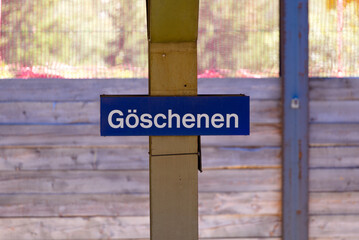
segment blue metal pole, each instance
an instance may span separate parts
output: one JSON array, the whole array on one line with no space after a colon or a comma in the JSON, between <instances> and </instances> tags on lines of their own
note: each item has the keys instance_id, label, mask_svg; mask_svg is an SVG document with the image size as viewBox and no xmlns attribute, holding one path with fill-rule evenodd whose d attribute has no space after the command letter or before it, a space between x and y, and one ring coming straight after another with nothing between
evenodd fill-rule
<instances>
[{"instance_id":1,"label":"blue metal pole","mask_svg":"<svg viewBox=\"0 0 359 240\"><path fill-rule=\"evenodd\" d=\"M282 173L283 199L282 203L283 223L282 228L283 236L283 240L308 240L308 28L308 0L281 0L280 9L280 73L283 85L283 168Z\"/></svg>"}]
</instances>

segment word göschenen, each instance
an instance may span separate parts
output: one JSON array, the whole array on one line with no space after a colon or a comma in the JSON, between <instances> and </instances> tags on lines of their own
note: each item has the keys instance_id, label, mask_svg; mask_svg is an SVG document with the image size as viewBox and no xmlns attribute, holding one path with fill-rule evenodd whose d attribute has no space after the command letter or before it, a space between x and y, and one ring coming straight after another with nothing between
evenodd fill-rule
<instances>
[{"instance_id":1,"label":"word g\u00f6schenen","mask_svg":"<svg viewBox=\"0 0 359 240\"><path fill-rule=\"evenodd\" d=\"M100 119L101 131L101 136L178 136L223 135L249 135L249 96L213 96L209 95L203 96L131 96L105 95L101 95L101 102L100 107L101 115Z\"/></svg>"},{"instance_id":2,"label":"word g\u00f6schenen","mask_svg":"<svg viewBox=\"0 0 359 240\"><path fill-rule=\"evenodd\" d=\"M174 113L172 109L168 109L167 113L158 113L154 115L149 113L145 113L139 114L136 109L129 109L127 112L116 109L110 112L107 119L109 126L115 129L130 128L136 128L140 127L146 129L153 127L153 126L160 129L163 128L181 128L183 127L188 129L195 128L239 128L239 116L235 113L229 113L225 114L217 113L212 114L200 113L196 114L188 113L181 115L177 113Z\"/></svg>"}]
</instances>

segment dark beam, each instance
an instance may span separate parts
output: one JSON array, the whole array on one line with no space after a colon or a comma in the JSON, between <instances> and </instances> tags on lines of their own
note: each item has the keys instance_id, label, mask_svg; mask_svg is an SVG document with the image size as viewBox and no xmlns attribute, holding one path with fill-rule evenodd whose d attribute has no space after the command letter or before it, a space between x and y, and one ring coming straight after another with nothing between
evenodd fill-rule
<instances>
[{"instance_id":1,"label":"dark beam","mask_svg":"<svg viewBox=\"0 0 359 240\"><path fill-rule=\"evenodd\" d=\"M280 73L283 85L283 173L282 177L283 187L283 224L282 228L283 234L283 240L308 240L308 28L308 0L281 0L280 8Z\"/></svg>"}]
</instances>

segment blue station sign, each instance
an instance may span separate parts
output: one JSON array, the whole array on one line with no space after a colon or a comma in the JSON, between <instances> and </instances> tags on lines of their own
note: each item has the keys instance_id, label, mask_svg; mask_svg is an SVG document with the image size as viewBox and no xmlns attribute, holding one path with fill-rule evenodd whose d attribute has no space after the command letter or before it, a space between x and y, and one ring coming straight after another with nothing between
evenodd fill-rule
<instances>
[{"instance_id":1,"label":"blue station sign","mask_svg":"<svg viewBox=\"0 0 359 240\"><path fill-rule=\"evenodd\" d=\"M249 135L249 96L228 95L222 96L217 95L207 96L183 96L179 97L175 96L164 97L142 96L123 96L101 95L101 136L158 136L189 135Z\"/></svg>"}]
</instances>

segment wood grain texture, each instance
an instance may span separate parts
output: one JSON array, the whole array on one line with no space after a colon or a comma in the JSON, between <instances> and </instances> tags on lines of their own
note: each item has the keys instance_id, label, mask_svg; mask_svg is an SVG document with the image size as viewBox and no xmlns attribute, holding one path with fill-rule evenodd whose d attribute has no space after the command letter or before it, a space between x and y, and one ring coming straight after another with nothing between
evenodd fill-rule
<instances>
[{"instance_id":1,"label":"wood grain texture","mask_svg":"<svg viewBox=\"0 0 359 240\"><path fill-rule=\"evenodd\" d=\"M310 146L359 146L359 123L347 124L337 123L331 124L310 124L310 132L309 136L310 140L309 142Z\"/></svg>"},{"instance_id":2,"label":"wood grain texture","mask_svg":"<svg viewBox=\"0 0 359 240\"><path fill-rule=\"evenodd\" d=\"M260 147L256 148L234 147L202 147L202 163L204 170L208 169L219 168L225 169L244 168L264 168L268 167L273 168L279 168L281 165L281 149L278 147Z\"/></svg>"},{"instance_id":3,"label":"wood grain texture","mask_svg":"<svg viewBox=\"0 0 359 240\"><path fill-rule=\"evenodd\" d=\"M333 100L329 101L310 101L309 107L310 111L309 117L311 122L316 123L316 122L323 123L350 123L359 122L359 112L355 110L359 108L359 101L336 101Z\"/></svg>"},{"instance_id":4,"label":"wood grain texture","mask_svg":"<svg viewBox=\"0 0 359 240\"><path fill-rule=\"evenodd\" d=\"M35 147L39 146L43 147L48 146L69 146L73 147L78 146L94 147L103 146L109 147L132 146L137 145L148 146L148 137L134 136L136 137L101 137L99 126L95 125L86 124L84 125L0 125L0 147L19 146ZM251 124L251 136L210 136L202 137L202 146L248 146L254 147L263 146L280 146L281 142L281 130L279 124Z\"/></svg>"},{"instance_id":5,"label":"wood grain texture","mask_svg":"<svg viewBox=\"0 0 359 240\"><path fill-rule=\"evenodd\" d=\"M230 215L218 215L216 216L200 216L200 237L211 238L228 237L226 238L241 237L279 237L281 234L281 222L279 216L252 216Z\"/></svg>"},{"instance_id":6,"label":"wood grain texture","mask_svg":"<svg viewBox=\"0 0 359 240\"><path fill-rule=\"evenodd\" d=\"M7 171L3 171L0 175L0 192L4 194L17 193L26 193L30 194L40 193L44 194L67 193L148 193L149 176L147 170L141 171L112 171L107 171ZM244 169L239 170L216 170L206 171L199 175L199 192L247 192L270 191L280 191L280 169L254 169L250 170Z\"/></svg>"},{"instance_id":7,"label":"wood grain texture","mask_svg":"<svg viewBox=\"0 0 359 240\"><path fill-rule=\"evenodd\" d=\"M330 239L331 238L346 239L348 238L357 239L359 235L359 227L358 229L359 215L343 215L341 216L314 216L310 217L309 226L309 233L311 238L322 238L326 239L326 237Z\"/></svg>"},{"instance_id":8,"label":"wood grain texture","mask_svg":"<svg viewBox=\"0 0 359 240\"><path fill-rule=\"evenodd\" d=\"M322 193L310 193L309 209L309 213L312 215L359 215L359 192L332 192L328 193L324 192Z\"/></svg>"},{"instance_id":9,"label":"wood grain texture","mask_svg":"<svg viewBox=\"0 0 359 240\"><path fill-rule=\"evenodd\" d=\"M0 195L0 213L1 217L62 217L81 216L85 217L92 216L149 216L149 198L148 194L128 194L51 194L29 195L25 194L5 195ZM234 192L230 193L199 193L199 215L226 215L230 214L257 215L280 214L281 210L281 192ZM324 192L322 193L310 193L309 211L310 215L348 215L359 214L359 192Z\"/></svg>"},{"instance_id":10,"label":"wood grain texture","mask_svg":"<svg viewBox=\"0 0 359 240\"><path fill-rule=\"evenodd\" d=\"M73 217L110 216L114 217L125 216L149 216L149 194L133 194L130 193L126 194L26 194L18 194L0 195L0 217ZM233 214L252 215L266 215L270 214L275 215L281 214L280 201L281 196L280 192L241 192L237 193L234 192L230 193L199 193L199 215L229 215Z\"/></svg>"},{"instance_id":11,"label":"wood grain texture","mask_svg":"<svg viewBox=\"0 0 359 240\"><path fill-rule=\"evenodd\" d=\"M101 216L110 216L114 217L123 216L149 216L149 198L148 194L134 194L130 193L128 194L26 194L4 195L0 195L0 214L2 218L7 217L17 217L21 218L32 217L78 217Z\"/></svg>"},{"instance_id":12,"label":"wood grain texture","mask_svg":"<svg viewBox=\"0 0 359 240\"><path fill-rule=\"evenodd\" d=\"M39 101L54 101L58 102L65 101L98 101L101 94L110 94L136 95L141 94L148 95L148 79L58 79L49 81L48 79L0 79L0 102ZM250 96L252 101L254 99L277 100L281 99L281 81L277 78L245 79L242 78L238 79L198 79L198 94L244 94Z\"/></svg>"},{"instance_id":13,"label":"wood grain texture","mask_svg":"<svg viewBox=\"0 0 359 240\"><path fill-rule=\"evenodd\" d=\"M311 168L317 168L321 167L332 168L341 167L339 168L347 167L354 168L359 167L359 163L358 159L359 155L359 146L352 147L314 147L310 148L309 153L310 158L309 159L309 164Z\"/></svg>"},{"instance_id":14,"label":"wood grain texture","mask_svg":"<svg viewBox=\"0 0 359 240\"><path fill-rule=\"evenodd\" d=\"M355 191L359 191L359 169L310 169L309 173L310 191L313 192L336 192Z\"/></svg>"},{"instance_id":15,"label":"wood grain texture","mask_svg":"<svg viewBox=\"0 0 359 240\"><path fill-rule=\"evenodd\" d=\"M30 218L0 219L0 239L17 240L62 240L66 239L77 240L114 239L122 239L149 238L149 217L136 217L106 218L102 217L84 218L77 217L75 218Z\"/></svg>"},{"instance_id":16,"label":"wood grain texture","mask_svg":"<svg viewBox=\"0 0 359 240\"><path fill-rule=\"evenodd\" d=\"M57 240L70 239L74 240L85 239L134 239L143 238L148 239L149 235L149 217L122 217L118 218L96 217L92 218L28 218L24 219L14 218L0 219L0 238L5 239L28 240ZM255 216L227 215L221 215L217 216L200 216L200 237L206 239L210 238L218 239L235 238L243 240L247 238L254 239L277 239L269 235L280 235L280 218L276 216L259 217ZM310 240L356 240L359 233L359 229L356 224L359 220L359 216L351 215L346 216L314 216L310 217Z\"/></svg>"},{"instance_id":17,"label":"wood grain texture","mask_svg":"<svg viewBox=\"0 0 359 240\"><path fill-rule=\"evenodd\" d=\"M80 101L76 102L0 102L0 110L3 114L0 115L0 123L5 124L77 124L82 123L99 124L100 118L100 105L98 101L92 102ZM250 103L250 118L252 123L280 123L280 102L276 101L266 100L267 101L252 100Z\"/></svg>"},{"instance_id":18,"label":"wood grain texture","mask_svg":"<svg viewBox=\"0 0 359 240\"><path fill-rule=\"evenodd\" d=\"M149 169L148 152L148 146L138 145L127 147L31 147L0 148L0 170L103 170L140 170ZM280 148L269 148L261 147L257 148L235 147L202 147L202 163L205 170L211 169L272 168L276 168L280 167L281 161L281 152ZM348 166L359 164L356 160L356 155L349 154L340 161L333 157L333 165L338 161L338 164L346 162ZM312 161L317 161L314 166L322 165L329 166L331 165L325 161L327 155L316 153L314 154L319 155ZM341 154L340 150L337 154ZM352 154L356 154L355 150ZM325 151L329 154L331 152Z\"/></svg>"},{"instance_id":19,"label":"wood grain texture","mask_svg":"<svg viewBox=\"0 0 359 240\"><path fill-rule=\"evenodd\" d=\"M205 171L199 175L199 192L248 192L271 191L280 191L281 187L280 180L281 182L281 174L280 169L254 169L250 170L221 170Z\"/></svg>"},{"instance_id":20,"label":"wood grain texture","mask_svg":"<svg viewBox=\"0 0 359 240\"><path fill-rule=\"evenodd\" d=\"M23 219L15 218L0 219L0 239L33 240L61 240L66 239L77 240L84 239L88 240L103 239L140 239L149 237L149 217L97 217L83 218L78 217L74 218L27 218ZM276 235L280 236L280 218L277 216L266 216L262 217L258 216L224 215L216 216L202 216L199 218L200 224L199 234L201 239L213 239L238 238L243 240L247 238L254 239L265 239L272 240L277 239Z\"/></svg>"},{"instance_id":21,"label":"wood grain texture","mask_svg":"<svg viewBox=\"0 0 359 240\"><path fill-rule=\"evenodd\" d=\"M148 193L148 186L149 182L148 175L148 171L43 171L39 172L35 171L8 171L0 173L0 192L4 194L7 193L26 193L30 194L47 193L53 194L56 193L131 193Z\"/></svg>"},{"instance_id":22,"label":"wood grain texture","mask_svg":"<svg viewBox=\"0 0 359 240\"><path fill-rule=\"evenodd\" d=\"M310 100L336 100L340 101L345 100L359 100L359 78L311 78L309 82L310 88Z\"/></svg>"},{"instance_id":23,"label":"wood grain texture","mask_svg":"<svg viewBox=\"0 0 359 240\"><path fill-rule=\"evenodd\" d=\"M250 136L202 136L201 138L202 146L221 147L235 147L239 146L254 147L263 147L261 146L270 147L279 147L281 144L281 126L278 124L251 124L250 129Z\"/></svg>"},{"instance_id":24,"label":"wood grain texture","mask_svg":"<svg viewBox=\"0 0 359 240\"><path fill-rule=\"evenodd\" d=\"M32 148L0 148L0 170L123 170L148 169L149 166L148 161L148 146L137 145L132 147L102 148L91 147L85 148L77 147L68 147L48 148L44 147Z\"/></svg>"}]
</instances>

